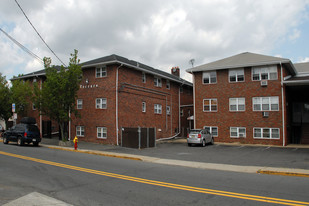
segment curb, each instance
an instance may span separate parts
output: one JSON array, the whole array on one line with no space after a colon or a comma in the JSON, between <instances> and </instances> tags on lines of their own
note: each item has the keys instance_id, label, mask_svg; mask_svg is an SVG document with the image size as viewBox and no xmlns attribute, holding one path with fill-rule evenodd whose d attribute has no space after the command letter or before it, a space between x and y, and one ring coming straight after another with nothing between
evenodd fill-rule
<instances>
[{"instance_id":1,"label":"curb","mask_svg":"<svg viewBox=\"0 0 309 206\"><path fill-rule=\"evenodd\" d=\"M258 170L257 173L260 174L275 175L287 176L302 177L307 177L307 178L309 177L309 173L305 173L289 172L276 171L266 170Z\"/></svg>"},{"instance_id":2,"label":"curb","mask_svg":"<svg viewBox=\"0 0 309 206\"><path fill-rule=\"evenodd\" d=\"M50 149L55 149L59 150L75 152L82 153L90 154L95 155L110 157L125 159L127 159L139 161L143 161L142 159L137 157L133 155L121 155L113 153L97 151L93 150L88 150L80 149L76 150L73 148L68 148L57 146L53 146L42 144L40 144L41 146L46 147Z\"/></svg>"},{"instance_id":3,"label":"curb","mask_svg":"<svg viewBox=\"0 0 309 206\"><path fill-rule=\"evenodd\" d=\"M78 150L74 150L74 148L66 148L58 146L53 146L41 144L43 146L51 149L55 149L67 151L83 153L103 156L110 157L126 159L140 161L166 165L177 166L187 167L201 169L206 169L235 172L250 173L286 176L303 177L309 177L309 170L300 169L282 168L263 167L257 166L249 166L231 165L225 164L207 163L197 162L178 160L168 159L164 159L146 156L134 155L124 154L126 155L121 155L117 153L110 152L106 152L91 150L86 150L82 149Z\"/></svg>"},{"instance_id":4,"label":"curb","mask_svg":"<svg viewBox=\"0 0 309 206\"><path fill-rule=\"evenodd\" d=\"M290 176L299 177L305 177L309 178L309 170L303 169L281 168L266 167L254 166L247 166L233 165L223 164L209 163L197 162L178 160L168 159L164 159L146 156L135 155L114 153L112 152L105 152L93 150L88 150L84 149L74 150L74 148L69 148L58 146L54 146L43 144L39 144L42 146L50 149L54 149L66 151L83 153L88 154L103 156L117 158L133 160L167 165L176 166L188 167L192 168L205 169L225 171L235 172L250 173L264 174L271 175ZM4 142L1 138L0 142Z\"/></svg>"}]
</instances>

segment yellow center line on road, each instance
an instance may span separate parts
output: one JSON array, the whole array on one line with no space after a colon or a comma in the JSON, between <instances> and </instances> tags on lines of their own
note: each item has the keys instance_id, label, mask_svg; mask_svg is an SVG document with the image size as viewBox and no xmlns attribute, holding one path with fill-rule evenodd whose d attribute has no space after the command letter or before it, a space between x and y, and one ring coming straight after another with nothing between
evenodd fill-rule
<instances>
[{"instance_id":1,"label":"yellow center line on road","mask_svg":"<svg viewBox=\"0 0 309 206\"><path fill-rule=\"evenodd\" d=\"M292 205L296 206L305 205L309 205L309 202L305 202L292 200L283 199L268 197L253 195L223 191L204 188L196 187L189 186L164 182L146 179L130 176L123 175L96 170L84 168L76 166L49 161L41 159L34 158L1 151L0 150L0 154L21 159L54 166L83 172L114 178L135 182L151 185L159 186L169 188L187 191L213 195L229 197L248 200L263 202L279 204L286 205Z\"/></svg>"}]
</instances>

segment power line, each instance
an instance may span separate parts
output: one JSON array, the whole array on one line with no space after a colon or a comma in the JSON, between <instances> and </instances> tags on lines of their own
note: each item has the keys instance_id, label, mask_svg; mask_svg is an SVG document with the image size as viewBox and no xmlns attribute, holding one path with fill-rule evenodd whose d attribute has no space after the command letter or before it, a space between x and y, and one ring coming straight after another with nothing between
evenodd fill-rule
<instances>
[{"instance_id":1,"label":"power line","mask_svg":"<svg viewBox=\"0 0 309 206\"><path fill-rule=\"evenodd\" d=\"M38 56L32 52L20 43L15 39L12 37L1 28L0 29L0 30L10 39L18 46L23 50L26 52L41 63L43 64L43 60Z\"/></svg>"},{"instance_id":2,"label":"power line","mask_svg":"<svg viewBox=\"0 0 309 206\"><path fill-rule=\"evenodd\" d=\"M48 48L55 56L62 64L66 67L66 66L63 62L55 53L48 45L45 41L41 36L34 26L33 25L23 10L17 1L18 0L15 0L16 3L26 18L35 31L43 42Z\"/></svg>"}]
</instances>

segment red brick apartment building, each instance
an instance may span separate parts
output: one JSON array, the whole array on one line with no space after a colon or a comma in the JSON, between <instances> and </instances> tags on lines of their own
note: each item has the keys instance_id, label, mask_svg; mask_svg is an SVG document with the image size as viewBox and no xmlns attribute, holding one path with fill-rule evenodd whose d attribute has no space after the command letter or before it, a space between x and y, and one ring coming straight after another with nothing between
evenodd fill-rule
<instances>
[{"instance_id":1,"label":"red brick apartment building","mask_svg":"<svg viewBox=\"0 0 309 206\"><path fill-rule=\"evenodd\" d=\"M180 78L180 72L179 68L172 68L171 73L167 73L117 55L111 55L82 63L83 76L78 93L78 97L76 105L81 117L72 117L72 121L69 124L69 134L70 138L78 136L81 141L85 141L119 145L121 144L121 132L122 128L135 128L139 127L148 128L155 128L156 138L158 139L171 137L177 135L185 135L189 124L187 120L188 116L193 113L193 84ZM35 81L44 81L46 71L42 70L35 73L28 74L20 77L24 79L35 79ZM28 114L40 120L38 124L43 134L45 130L46 124L48 119L39 115L38 111L32 111ZM59 126L49 121L48 128L52 124L53 132L57 131Z\"/></svg>"},{"instance_id":2,"label":"red brick apartment building","mask_svg":"<svg viewBox=\"0 0 309 206\"><path fill-rule=\"evenodd\" d=\"M255 144L279 145L296 144L309 144L309 63L294 64L288 59L262 55L247 52L216 61L186 70L193 75L194 105L194 128L207 128L211 130L217 142L237 142Z\"/></svg>"}]
</instances>

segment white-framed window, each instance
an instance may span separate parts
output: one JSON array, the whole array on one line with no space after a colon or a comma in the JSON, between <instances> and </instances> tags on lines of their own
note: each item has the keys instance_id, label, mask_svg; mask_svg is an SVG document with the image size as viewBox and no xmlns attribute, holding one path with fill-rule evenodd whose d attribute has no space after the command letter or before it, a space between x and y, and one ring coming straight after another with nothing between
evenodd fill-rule
<instances>
[{"instance_id":1,"label":"white-framed window","mask_svg":"<svg viewBox=\"0 0 309 206\"><path fill-rule=\"evenodd\" d=\"M37 109L35 104L33 102L32 104L32 110L36 110Z\"/></svg>"},{"instance_id":2,"label":"white-framed window","mask_svg":"<svg viewBox=\"0 0 309 206\"><path fill-rule=\"evenodd\" d=\"M234 138L245 137L246 137L246 128L244 127L230 127L230 137Z\"/></svg>"},{"instance_id":3,"label":"white-framed window","mask_svg":"<svg viewBox=\"0 0 309 206\"><path fill-rule=\"evenodd\" d=\"M230 111L245 111L245 98L229 98L229 105Z\"/></svg>"},{"instance_id":4,"label":"white-framed window","mask_svg":"<svg viewBox=\"0 0 309 206\"><path fill-rule=\"evenodd\" d=\"M170 111L171 113L170 109L171 110L169 105L168 107L167 105L166 110L167 115L170 115Z\"/></svg>"},{"instance_id":5,"label":"white-framed window","mask_svg":"<svg viewBox=\"0 0 309 206\"><path fill-rule=\"evenodd\" d=\"M180 93L183 93L183 87L181 85L179 88Z\"/></svg>"},{"instance_id":6,"label":"white-framed window","mask_svg":"<svg viewBox=\"0 0 309 206\"><path fill-rule=\"evenodd\" d=\"M278 128L254 128L253 132L254 138L261 139L280 139L280 129Z\"/></svg>"},{"instance_id":7,"label":"white-framed window","mask_svg":"<svg viewBox=\"0 0 309 206\"><path fill-rule=\"evenodd\" d=\"M142 112L146 112L146 102L142 102Z\"/></svg>"},{"instance_id":8,"label":"white-framed window","mask_svg":"<svg viewBox=\"0 0 309 206\"><path fill-rule=\"evenodd\" d=\"M96 78L105 77L107 76L107 71L106 66L100 66L102 67L97 67L96 70Z\"/></svg>"},{"instance_id":9,"label":"white-framed window","mask_svg":"<svg viewBox=\"0 0 309 206\"><path fill-rule=\"evenodd\" d=\"M83 100L81 99L77 99L77 109L82 109L83 107Z\"/></svg>"},{"instance_id":10,"label":"white-framed window","mask_svg":"<svg viewBox=\"0 0 309 206\"><path fill-rule=\"evenodd\" d=\"M169 89L170 89L170 81L168 80L166 80L166 88Z\"/></svg>"},{"instance_id":11,"label":"white-framed window","mask_svg":"<svg viewBox=\"0 0 309 206\"><path fill-rule=\"evenodd\" d=\"M84 135L84 126L76 126L76 136L83 137Z\"/></svg>"},{"instance_id":12,"label":"white-framed window","mask_svg":"<svg viewBox=\"0 0 309 206\"><path fill-rule=\"evenodd\" d=\"M253 67L252 70L252 79L253 81L268 80L274 80L278 79L277 66L275 65L271 66Z\"/></svg>"},{"instance_id":13,"label":"white-framed window","mask_svg":"<svg viewBox=\"0 0 309 206\"><path fill-rule=\"evenodd\" d=\"M203 84L213 84L217 83L217 78L216 71L213 71L209 72L203 72L202 80Z\"/></svg>"},{"instance_id":14,"label":"white-framed window","mask_svg":"<svg viewBox=\"0 0 309 206\"><path fill-rule=\"evenodd\" d=\"M143 71L142 76L142 83L146 83L146 75Z\"/></svg>"},{"instance_id":15,"label":"white-framed window","mask_svg":"<svg viewBox=\"0 0 309 206\"><path fill-rule=\"evenodd\" d=\"M211 131L210 132L213 136L214 137L218 137L218 127L216 126L204 126L204 129L209 130L207 131Z\"/></svg>"},{"instance_id":16,"label":"white-framed window","mask_svg":"<svg viewBox=\"0 0 309 206\"><path fill-rule=\"evenodd\" d=\"M184 116L184 112L182 108L180 110L180 116L183 117Z\"/></svg>"},{"instance_id":17,"label":"white-framed window","mask_svg":"<svg viewBox=\"0 0 309 206\"><path fill-rule=\"evenodd\" d=\"M244 69L242 68L240 69L230 69L229 72L229 82L244 82Z\"/></svg>"},{"instance_id":18,"label":"white-framed window","mask_svg":"<svg viewBox=\"0 0 309 206\"><path fill-rule=\"evenodd\" d=\"M97 127L97 138L106 139L107 137L107 128L105 127Z\"/></svg>"},{"instance_id":19,"label":"white-framed window","mask_svg":"<svg viewBox=\"0 0 309 206\"><path fill-rule=\"evenodd\" d=\"M253 97L253 111L279 111L279 97L275 97L277 96L273 97Z\"/></svg>"},{"instance_id":20,"label":"white-framed window","mask_svg":"<svg viewBox=\"0 0 309 206\"><path fill-rule=\"evenodd\" d=\"M213 99L204 99L203 102L203 111L206 112L217 112L217 99L215 98Z\"/></svg>"},{"instance_id":21,"label":"white-framed window","mask_svg":"<svg viewBox=\"0 0 309 206\"><path fill-rule=\"evenodd\" d=\"M154 113L157 114L162 114L162 105L160 104L154 104Z\"/></svg>"},{"instance_id":22,"label":"white-framed window","mask_svg":"<svg viewBox=\"0 0 309 206\"><path fill-rule=\"evenodd\" d=\"M107 99L105 98L97 98L96 101L96 109L106 109L107 107Z\"/></svg>"},{"instance_id":23,"label":"white-framed window","mask_svg":"<svg viewBox=\"0 0 309 206\"><path fill-rule=\"evenodd\" d=\"M161 78L155 77L154 78L154 86L158 87L162 87L162 82Z\"/></svg>"}]
</instances>

